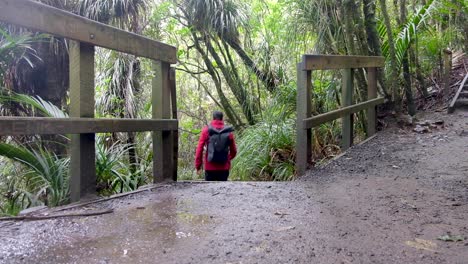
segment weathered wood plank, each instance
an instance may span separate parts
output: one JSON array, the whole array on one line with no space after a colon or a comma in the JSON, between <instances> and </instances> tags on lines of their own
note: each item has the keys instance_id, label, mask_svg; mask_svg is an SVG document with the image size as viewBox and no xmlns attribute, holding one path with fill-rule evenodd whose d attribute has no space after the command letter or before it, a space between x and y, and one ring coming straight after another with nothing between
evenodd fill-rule
<instances>
[{"instance_id":1,"label":"weathered wood plank","mask_svg":"<svg viewBox=\"0 0 468 264\"><path fill-rule=\"evenodd\" d=\"M83 117L90 118L94 117L94 46L74 41L71 41L69 50L70 76L70 113L72 117ZM95 134L80 134L78 135L73 135L71 139L70 170L70 189L72 202L79 201L81 197L90 194L95 193L96 189L95 152Z\"/></svg>"},{"instance_id":2,"label":"weathered wood plank","mask_svg":"<svg viewBox=\"0 0 468 264\"><path fill-rule=\"evenodd\" d=\"M450 78L452 66L452 51L448 49L444 49L443 52L443 75L444 93L448 93L449 91L450 82Z\"/></svg>"},{"instance_id":3,"label":"weathered wood plank","mask_svg":"<svg viewBox=\"0 0 468 264\"><path fill-rule=\"evenodd\" d=\"M27 0L0 0L0 20L9 23L52 34L102 47L156 60L160 60L170 63L176 63L176 48L172 46L156 41L97 22L53 7L33 1Z\"/></svg>"},{"instance_id":4,"label":"weathered wood plank","mask_svg":"<svg viewBox=\"0 0 468 264\"><path fill-rule=\"evenodd\" d=\"M346 107L352 105L353 91L353 69L343 69L342 72L342 106ZM351 113L342 117L342 150L345 150L350 147L353 143L353 113Z\"/></svg>"},{"instance_id":5,"label":"weathered wood plank","mask_svg":"<svg viewBox=\"0 0 468 264\"><path fill-rule=\"evenodd\" d=\"M176 73L175 68L171 67L170 72L170 86L171 100L172 118L177 120L178 119L177 114L177 100L176 79ZM178 130L175 130L170 133L172 133L173 141L173 173L172 177L173 181L177 181L178 167L178 162L179 148L178 144L179 140L179 134Z\"/></svg>"},{"instance_id":6,"label":"weathered wood plank","mask_svg":"<svg viewBox=\"0 0 468 264\"><path fill-rule=\"evenodd\" d=\"M170 64L159 61L153 61L154 76L153 80L152 97L152 106L153 112L152 114L154 119L171 119L171 97L170 68ZM159 131L157 132L153 132L153 179L155 183L171 180L173 176L173 156L172 152L174 151L172 134L167 131Z\"/></svg>"},{"instance_id":7,"label":"weathered wood plank","mask_svg":"<svg viewBox=\"0 0 468 264\"><path fill-rule=\"evenodd\" d=\"M297 64L297 117L296 124L297 128L296 137L296 169L297 175L303 175L307 168L308 162L311 157L311 144L312 140L311 135L311 130L305 127L303 120L311 116L311 111L311 71L302 71L303 66L303 62Z\"/></svg>"},{"instance_id":8,"label":"weathered wood plank","mask_svg":"<svg viewBox=\"0 0 468 264\"><path fill-rule=\"evenodd\" d=\"M459 94L459 98L468 98L468 91L463 91Z\"/></svg>"},{"instance_id":9,"label":"weathered wood plank","mask_svg":"<svg viewBox=\"0 0 468 264\"><path fill-rule=\"evenodd\" d=\"M304 65L303 70L316 70L339 69L357 68L380 67L384 67L385 63L384 57L372 56L352 56L330 55L304 55L303 58L306 62Z\"/></svg>"},{"instance_id":10,"label":"weathered wood plank","mask_svg":"<svg viewBox=\"0 0 468 264\"><path fill-rule=\"evenodd\" d=\"M368 97L368 100L373 99L377 97L377 78L376 74L377 74L376 68L367 68L368 89L367 93ZM376 108L377 107L373 106L368 108L367 113L367 137L370 137L374 135L376 131Z\"/></svg>"},{"instance_id":11,"label":"weathered wood plank","mask_svg":"<svg viewBox=\"0 0 468 264\"><path fill-rule=\"evenodd\" d=\"M342 117L347 115L361 111L366 109L383 103L385 98L379 97L365 102L345 107L335 110L322 114L303 120L303 128L313 128L318 126L322 124Z\"/></svg>"},{"instance_id":12,"label":"weathered wood plank","mask_svg":"<svg viewBox=\"0 0 468 264\"><path fill-rule=\"evenodd\" d=\"M139 132L150 131L177 130L178 121L170 119L165 120L143 119L117 119L85 118L58 118L36 117L0 117L0 135L28 135L51 134L75 134L96 133L119 132Z\"/></svg>"},{"instance_id":13,"label":"weathered wood plank","mask_svg":"<svg viewBox=\"0 0 468 264\"><path fill-rule=\"evenodd\" d=\"M459 90L458 88L457 92L449 105L448 109L448 113L453 113L455 109L456 103L459 98L461 93L464 88L464 87L467 82L468 78L468 73L467 73L459 87Z\"/></svg>"}]
</instances>

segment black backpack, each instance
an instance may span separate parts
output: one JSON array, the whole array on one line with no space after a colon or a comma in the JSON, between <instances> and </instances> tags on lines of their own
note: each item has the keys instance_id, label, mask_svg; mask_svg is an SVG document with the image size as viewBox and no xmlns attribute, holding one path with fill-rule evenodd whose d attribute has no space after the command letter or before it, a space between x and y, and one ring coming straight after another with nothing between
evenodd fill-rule
<instances>
[{"instance_id":1,"label":"black backpack","mask_svg":"<svg viewBox=\"0 0 468 264\"><path fill-rule=\"evenodd\" d=\"M229 158L229 151L230 141L229 134L235 130L229 126L219 130L215 128L210 125L208 128L209 136L207 151L209 153L207 158L209 162L218 163L226 163Z\"/></svg>"}]
</instances>

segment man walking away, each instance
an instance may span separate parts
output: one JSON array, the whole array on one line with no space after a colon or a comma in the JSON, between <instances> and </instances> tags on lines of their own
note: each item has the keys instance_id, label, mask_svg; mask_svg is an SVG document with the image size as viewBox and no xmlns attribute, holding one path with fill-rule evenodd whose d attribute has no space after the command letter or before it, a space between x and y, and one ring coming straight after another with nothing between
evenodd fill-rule
<instances>
[{"instance_id":1,"label":"man walking away","mask_svg":"<svg viewBox=\"0 0 468 264\"><path fill-rule=\"evenodd\" d=\"M198 174L200 174L203 163L203 154L205 146L206 148L206 152L204 156L205 180L208 181L227 181L231 165L231 161L236 155L237 151L233 133L233 128L229 126L224 126L223 113L219 111L213 111L213 119L209 125L204 127L201 133L196 151L195 166Z\"/></svg>"}]
</instances>

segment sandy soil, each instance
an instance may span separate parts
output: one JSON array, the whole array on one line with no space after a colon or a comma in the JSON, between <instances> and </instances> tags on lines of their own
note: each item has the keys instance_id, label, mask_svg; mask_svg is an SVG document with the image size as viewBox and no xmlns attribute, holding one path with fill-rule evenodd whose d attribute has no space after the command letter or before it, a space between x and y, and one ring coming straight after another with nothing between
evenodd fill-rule
<instances>
[{"instance_id":1,"label":"sandy soil","mask_svg":"<svg viewBox=\"0 0 468 264\"><path fill-rule=\"evenodd\" d=\"M396 127L387 129L365 144L354 147L340 158L321 168L310 171L308 175L294 182L274 182L180 183L97 204L89 205L81 210L113 208L115 213L99 216L14 223L0 223L0 262L5 263L467 263L468 257L468 112L458 112L450 116L436 113L428 114L421 119L443 119L446 127L434 129L430 133L420 134ZM437 239L445 234L450 238L464 238L464 241L450 242Z\"/></svg>"}]
</instances>

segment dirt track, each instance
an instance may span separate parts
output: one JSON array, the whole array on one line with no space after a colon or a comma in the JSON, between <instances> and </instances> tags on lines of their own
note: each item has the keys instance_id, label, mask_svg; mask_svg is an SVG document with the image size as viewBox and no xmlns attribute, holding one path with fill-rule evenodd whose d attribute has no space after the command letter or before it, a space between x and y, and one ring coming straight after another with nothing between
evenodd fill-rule
<instances>
[{"instance_id":1,"label":"dirt track","mask_svg":"<svg viewBox=\"0 0 468 264\"><path fill-rule=\"evenodd\" d=\"M468 255L468 113L457 113L451 116L432 114L427 119L444 119L446 127L424 135L396 128L388 129L366 144L355 147L341 158L295 182L284 183L252 182L203 183L195 184L182 183L87 207L87 209L115 208L115 213L93 217L27 222L16 224L0 223L0 262L9 263L399 263L467 263ZM464 237L465 241L449 242L436 239L445 234Z\"/></svg>"}]
</instances>

